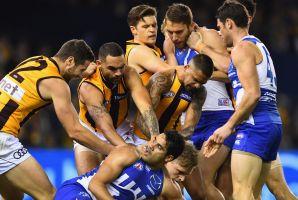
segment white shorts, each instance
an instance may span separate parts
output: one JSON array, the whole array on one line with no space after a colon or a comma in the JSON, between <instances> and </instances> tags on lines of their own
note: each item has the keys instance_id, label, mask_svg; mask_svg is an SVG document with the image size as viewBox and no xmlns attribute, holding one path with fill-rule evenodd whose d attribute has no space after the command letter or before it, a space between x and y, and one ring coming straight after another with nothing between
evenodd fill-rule
<instances>
[{"instance_id":1,"label":"white shorts","mask_svg":"<svg viewBox=\"0 0 298 200\"><path fill-rule=\"evenodd\" d=\"M0 132L0 175L8 171L24 161L25 160L31 156L27 149L23 147L23 146L19 141L19 139L10 134L4 133L5 132Z\"/></svg>"},{"instance_id":2,"label":"white shorts","mask_svg":"<svg viewBox=\"0 0 298 200\"><path fill-rule=\"evenodd\" d=\"M123 139L126 143L135 145L137 146L146 142L147 141L140 138L134 134L130 125L129 121L124 121L116 130L117 132ZM109 143L109 142L102 134L91 129L90 127L80 120L80 123L91 132L96 136L103 141L107 143ZM74 148L77 151L81 152L82 151L94 151L82 145L75 141L74 142Z\"/></svg>"}]
</instances>

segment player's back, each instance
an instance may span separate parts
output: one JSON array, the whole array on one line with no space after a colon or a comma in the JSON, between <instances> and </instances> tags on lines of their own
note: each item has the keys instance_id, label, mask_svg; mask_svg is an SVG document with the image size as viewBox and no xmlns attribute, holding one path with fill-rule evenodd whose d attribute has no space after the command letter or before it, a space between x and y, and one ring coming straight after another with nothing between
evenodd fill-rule
<instances>
[{"instance_id":1,"label":"player's back","mask_svg":"<svg viewBox=\"0 0 298 200\"><path fill-rule=\"evenodd\" d=\"M151 169L141 158L133 164L124 169L117 178L111 183L107 185L107 189L114 199L119 200L149 199L152 197L159 196L161 193L163 186L164 178L164 174L162 169L156 170ZM92 198L92 199L96 199L88 188L90 182L92 178L100 168L100 166L85 174L78 177L65 182L62 186L71 185L79 185L83 186L85 190Z\"/></svg>"},{"instance_id":2,"label":"player's back","mask_svg":"<svg viewBox=\"0 0 298 200\"><path fill-rule=\"evenodd\" d=\"M18 136L20 128L35 112L52 102L49 100L43 99L38 88L41 81L48 78L58 78L63 79L59 71L58 64L51 58L43 56L35 56L37 57L32 57L26 60L21 63L13 70L3 78L0 82L0 117L0 131L2 131L13 135L16 137Z\"/></svg>"}]
</instances>

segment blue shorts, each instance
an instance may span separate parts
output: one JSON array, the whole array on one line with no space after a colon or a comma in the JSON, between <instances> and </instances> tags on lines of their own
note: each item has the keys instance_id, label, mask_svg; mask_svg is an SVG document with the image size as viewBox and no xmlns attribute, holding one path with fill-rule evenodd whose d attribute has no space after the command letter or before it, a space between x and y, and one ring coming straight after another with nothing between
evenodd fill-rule
<instances>
[{"instance_id":1,"label":"blue shorts","mask_svg":"<svg viewBox=\"0 0 298 200\"><path fill-rule=\"evenodd\" d=\"M192 136L192 141L196 148L200 150L201 149L204 142L208 140L208 139L214 132L217 129L226 123L233 113L234 111L225 110L223 111L203 111L199 122L196 127L194 132ZM236 135L235 134L231 134L223 143L231 149L232 149L235 139Z\"/></svg>"},{"instance_id":2,"label":"blue shorts","mask_svg":"<svg viewBox=\"0 0 298 200\"><path fill-rule=\"evenodd\" d=\"M261 157L263 161L272 161L276 159L277 154L281 140L282 134L282 124L265 123L253 125L248 123L244 123L246 124L242 124L236 128L236 138L235 143L233 147L234 150L238 150L251 153Z\"/></svg>"},{"instance_id":3,"label":"blue shorts","mask_svg":"<svg viewBox=\"0 0 298 200\"><path fill-rule=\"evenodd\" d=\"M67 181L60 187L59 187L54 198L54 200L92 200L91 196L88 193L85 189L84 187L79 184L73 183L67 183Z\"/></svg>"}]
</instances>

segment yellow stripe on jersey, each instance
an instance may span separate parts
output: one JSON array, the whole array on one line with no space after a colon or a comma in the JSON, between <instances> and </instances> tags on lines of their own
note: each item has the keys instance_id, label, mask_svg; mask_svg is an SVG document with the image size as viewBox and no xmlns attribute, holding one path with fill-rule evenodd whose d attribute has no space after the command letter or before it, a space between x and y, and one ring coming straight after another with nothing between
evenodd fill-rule
<instances>
[{"instance_id":1,"label":"yellow stripe on jersey","mask_svg":"<svg viewBox=\"0 0 298 200\"><path fill-rule=\"evenodd\" d=\"M158 106L155 110L155 112L159 122L159 128L161 133L168 130L177 130L177 131L181 130L181 126L180 119L182 112L185 112L192 100L192 94L185 90L185 89L181 84L176 74L175 75L174 80L172 85L170 91L163 94L162 94L160 102ZM136 127L136 128L135 132L137 136L143 139L147 139L145 135Z\"/></svg>"},{"instance_id":2,"label":"yellow stripe on jersey","mask_svg":"<svg viewBox=\"0 0 298 200\"><path fill-rule=\"evenodd\" d=\"M19 134L19 131L21 127L26 121L30 116L43 107L51 103L51 101L48 101L42 98L38 89L40 81L45 79L52 78L58 78L63 79L60 74L59 69L57 63L53 59L43 56L36 56L28 59L19 64L16 68L4 77L0 82L0 131L7 132L5 133L11 134L18 138Z\"/></svg>"},{"instance_id":3,"label":"yellow stripe on jersey","mask_svg":"<svg viewBox=\"0 0 298 200\"><path fill-rule=\"evenodd\" d=\"M135 47L139 45L143 45L147 46L152 49L155 55L160 58L161 54L161 50L156 46L151 47L142 43L136 42L132 41L134 40L128 40L130 41L126 41L126 50L125 59L128 64L128 57L131 50ZM148 82L153 73L150 72L145 69L140 73L139 73L141 78L144 85L147 85Z\"/></svg>"},{"instance_id":4,"label":"yellow stripe on jersey","mask_svg":"<svg viewBox=\"0 0 298 200\"><path fill-rule=\"evenodd\" d=\"M113 85L104 79L99 69L92 75L88 78L83 79L79 85L78 90L81 85L84 82L91 84L97 88L101 91L104 97L104 105L110 114L113 121L114 128L116 128L124 121L127 116L128 112L128 97L127 90L123 81L123 79L117 86ZM88 112L87 106L83 102L79 101L80 110L79 115L80 119L92 129L97 132L101 132L101 130L97 128L94 121Z\"/></svg>"}]
</instances>

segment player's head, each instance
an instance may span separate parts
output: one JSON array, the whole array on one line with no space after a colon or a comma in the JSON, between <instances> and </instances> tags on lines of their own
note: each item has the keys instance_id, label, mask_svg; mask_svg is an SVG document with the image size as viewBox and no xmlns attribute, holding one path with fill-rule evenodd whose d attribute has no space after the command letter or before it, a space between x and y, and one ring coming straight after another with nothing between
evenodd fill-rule
<instances>
[{"instance_id":1,"label":"player's head","mask_svg":"<svg viewBox=\"0 0 298 200\"><path fill-rule=\"evenodd\" d=\"M237 2L241 4L247 9L249 16L249 24L251 23L255 15L256 11L256 2L253 0L227 0L224 2Z\"/></svg>"},{"instance_id":2,"label":"player's head","mask_svg":"<svg viewBox=\"0 0 298 200\"><path fill-rule=\"evenodd\" d=\"M164 23L164 31L166 31L168 35L175 45L175 47L180 48L184 48L186 45L187 38L188 38L190 34L193 29L194 25L192 12L190 8L188 6L181 3L175 3L170 6L169 6L165 16Z\"/></svg>"},{"instance_id":3,"label":"player's head","mask_svg":"<svg viewBox=\"0 0 298 200\"><path fill-rule=\"evenodd\" d=\"M157 17L157 12L155 8L148 5L139 5L132 8L131 9L128 14L127 21L134 38L134 39L147 45L153 45L156 43L157 33L157 28L158 30L156 15Z\"/></svg>"},{"instance_id":4,"label":"player's head","mask_svg":"<svg viewBox=\"0 0 298 200\"><path fill-rule=\"evenodd\" d=\"M104 43L99 49L97 64L100 65L100 69L103 76L106 80L114 84L117 84L121 81L125 67L124 53L123 49L116 43L114 42L110 42L108 43Z\"/></svg>"},{"instance_id":5,"label":"player's head","mask_svg":"<svg viewBox=\"0 0 298 200\"><path fill-rule=\"evenodd\" d=\"M59 51L58 51L54 57L59 59L63 64L63 72L61 72L64 77L64 78L68 79L81 77L81 76L87 68L91 62L93 62L95 58L93 53L91 49L88 45L84 40L72 39L63 44Z\"/></svg>"},{"instance_id":6,"label":"player's head","mask_svg":"<svg viewBox=\"0 0 298 200\"><path fill-rule=\"evenodd\" d=\"M166 163L171 161L176 158L183 152L185 144L185 142L182 136L176 131L167 131L164 133L162 133L156 136L152 136L150 140L146 143L140 146L143 160L149 164L157 166L160 166Z\"/></svg>"},{"instance_id":7,"label":"player's head","mask_svg":"<svg viewBox=\"0 0 298 200\"><path fill-rule=\"evenodd\" d=\"M248 29L248 13L245 7L241 4L233 1L234 2L225 2L222 6L218 8L216 16L217 20L217 25L219 29L220 33L221 36L227 45L229 47L233 46L232 32L233 33L237 29Z\"/></svg>"},{"instance_id":8,"label":"player's head","mask_svg":"<svg viewBox=\"0 0 298 200\"><path fill-rule=\"evenodd\" d=\"M213 72L213 68L214 66L212 61L210 57L206 55L202 54L198 54L191 59L188 65L187 64L184 68L185 76L184 74L183 84L185 88L189 91L194 91L200 88L204 84L207 82L207 81L211 76Z\"/></svg>"},{"instance_id":9,"label":"player's head","mask_svg":"<svg viewBox=\"0 0 298 200\"><path fill-rule=\"evenodd\" d=\"M169 173L171 179L173 179L177 181L183 181L187 175L189 175L198 164L198 153L197 151L192 144L186 142L185 145L185 147L181 155L172 161L167 163L166 162L166 167Z\"/></svg>"}]
</instances>

